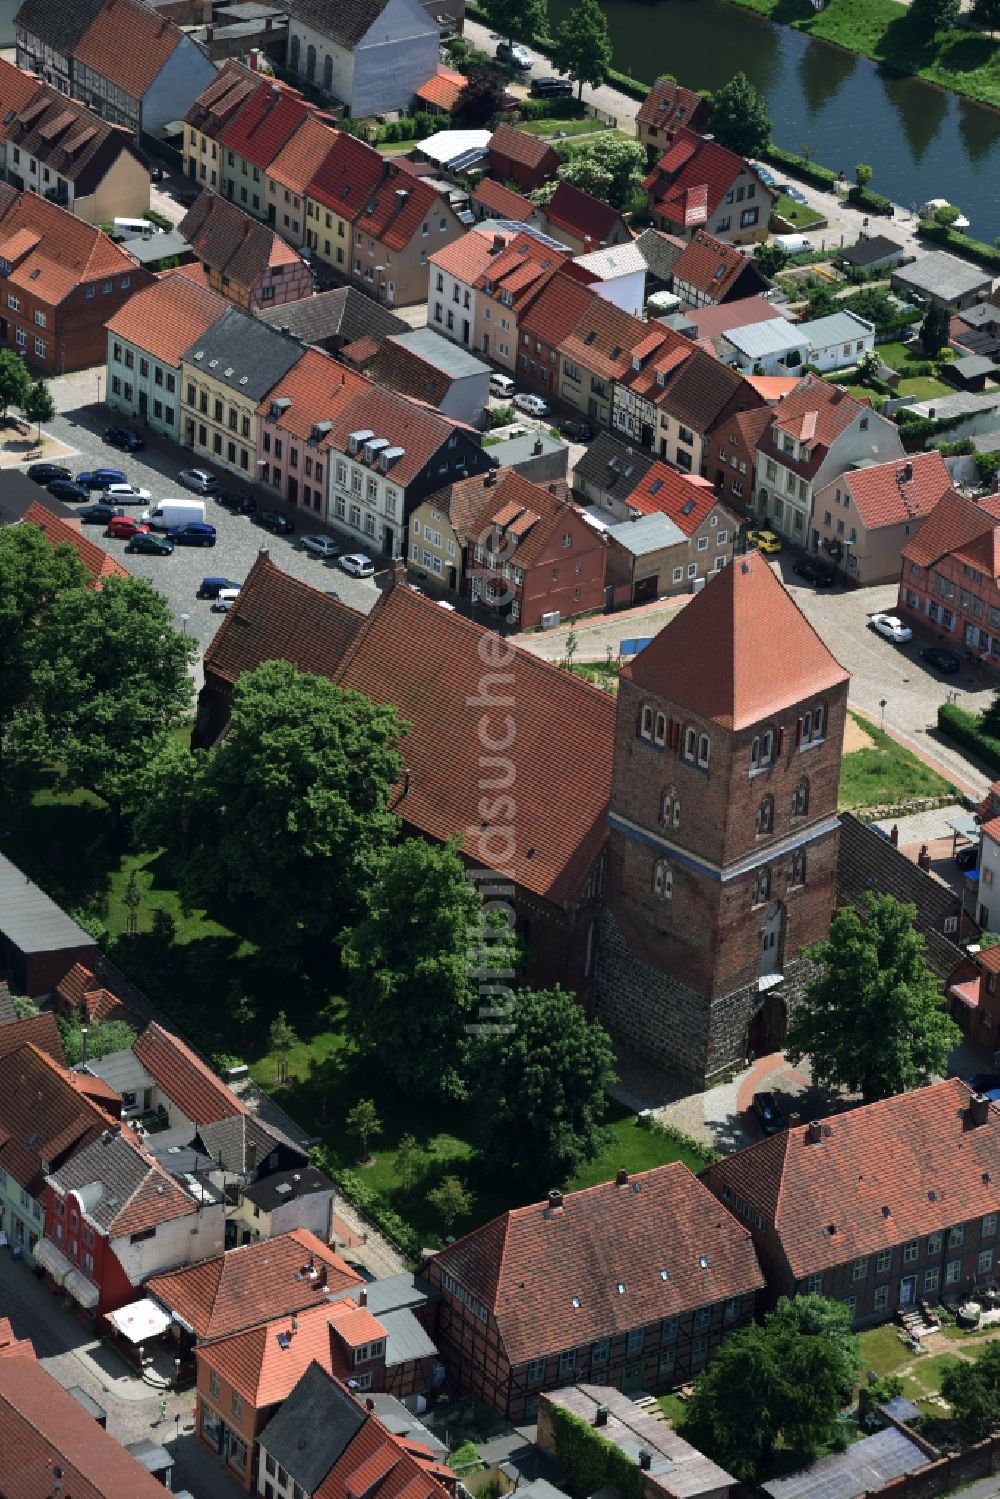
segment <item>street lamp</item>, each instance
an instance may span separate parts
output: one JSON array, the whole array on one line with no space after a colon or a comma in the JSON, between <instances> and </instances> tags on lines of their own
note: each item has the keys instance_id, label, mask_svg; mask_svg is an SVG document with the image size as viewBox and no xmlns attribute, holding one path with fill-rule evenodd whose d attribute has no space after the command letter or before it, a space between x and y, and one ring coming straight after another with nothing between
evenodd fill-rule
<instances>
[{"instance_id":1,"label":"street lamp","mask_svg":"<svg viewBox=\"0 0 1000 1499\"><path fill-rule=\"evenodd\" d=\"M97 401L98 407L101 403L101 383L102 377L99 370L97 373Z\"/></svg>"},{"instance_id":2,"label":"street lamp","mask_svg":"<svg viewBox=\"0 0 1000 1499\"><path fill-rule=\"evenodd\" d=\"M182 634L187 634L187 626L189 622L190 616L187 612L180 615L180 620L182 628Z\"/></svg>"}]
</instances>

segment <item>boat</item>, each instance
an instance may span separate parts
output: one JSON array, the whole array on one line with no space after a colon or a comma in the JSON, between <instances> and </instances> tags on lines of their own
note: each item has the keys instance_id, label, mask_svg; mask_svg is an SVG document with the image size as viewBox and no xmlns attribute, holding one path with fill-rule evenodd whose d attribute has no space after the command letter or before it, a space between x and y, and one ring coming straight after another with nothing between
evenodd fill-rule
<instances>
[{"instance_id":1,"label":"boat","mask_svg":"<svg viewBox=\"0 0 1000 1499\"><path fill-rule=\"evenodd\" d=\"M953 206L944 198L935 198L924 203L920 210L920 218L926 220L933 219L936 211L941 208ZM964 231L970 227L970 221L959 211L959 216L950 227Z\"/></svg>"}]
</instances>

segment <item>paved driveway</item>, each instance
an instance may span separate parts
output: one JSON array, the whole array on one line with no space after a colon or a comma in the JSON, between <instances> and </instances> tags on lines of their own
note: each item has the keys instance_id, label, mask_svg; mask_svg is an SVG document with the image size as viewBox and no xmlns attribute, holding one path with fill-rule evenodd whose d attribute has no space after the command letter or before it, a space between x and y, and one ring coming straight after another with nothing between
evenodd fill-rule
<instances>
[{"instance_id":1,"label":"paved driveway","mask_svg":"<svg viewBox=\"0 0 1000 1499\"><path fill-rule=\"evenodd\" d=\"M161 557L128 554L123 541L106 538L99 526L85 526L85 534L122 562L134 575L149 578L168 600L179 628L185 628L205 650L223 616L212 612L210 602L195 597L199 583L204 575L221 575L241 583L263 547L284 571L323 590L336 592L344 601L367 613L380 592L376 581L350 578L334 564L316 558L303 551L297 537L306 531L336 535L318 519L292 510L222 470L216 470L225 488L251 489L266 506L293 514L298 535L274 536L245 517L234 516L210 499L206 500L206 518L218 531L215 548L177 547L171 556ZM175 481L178 470L202 463L189 451L149 433L147 448L137 455L122 454L104 444L101 435L112 417L104 408L86 407L62 411L46 429L71 448L73 456L64 460L74 473L86 467L111 466L122 469L130 481L150 491L155 501L171 496L192 497ZM141 513L143 506L128 506L128 513Z\"/></svg>"}]
</instances>

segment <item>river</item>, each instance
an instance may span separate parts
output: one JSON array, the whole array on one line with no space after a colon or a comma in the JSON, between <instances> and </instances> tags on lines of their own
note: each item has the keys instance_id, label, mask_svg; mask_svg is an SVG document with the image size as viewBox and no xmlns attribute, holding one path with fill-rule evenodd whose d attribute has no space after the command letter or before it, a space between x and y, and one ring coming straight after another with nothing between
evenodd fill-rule
<instances>
[{"instance_id":1,"label":"river","mask_svg":"<svg viewBox=\"0 0 1000 1499\"><path fill-rule=\"evenodd\" d=\"M989 243L1000 234L1000 113L916 80L884 78L870 61L719 0L603 0L613 39L616 67L646 81L663 72L694 88L716 90L742 69L767 98L776 143L793 151L812 146L817 161L852 178L855 163L869 161L874 169L873 189L904 205L942 196L959 205L971 222L971 233ZM548 0L552 30L570 11L574 0Z\"/></svg>"}]
</instances>

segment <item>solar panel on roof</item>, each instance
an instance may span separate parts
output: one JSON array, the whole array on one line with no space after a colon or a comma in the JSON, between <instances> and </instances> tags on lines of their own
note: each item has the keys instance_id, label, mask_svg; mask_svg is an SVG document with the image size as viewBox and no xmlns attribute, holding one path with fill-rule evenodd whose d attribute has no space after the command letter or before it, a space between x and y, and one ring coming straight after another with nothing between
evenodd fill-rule
<instances>
[{"instance_id":1,"label":"solar panel on roof","mask_svg":"<svg viewBox=\"0 0 1000 1499\"><path fill-rule=\"evenodd\" d=\"M662 479L656 478L652 483L650 487L650 494L657 494L663 485Z\"/></svg>"}]
</instances>

